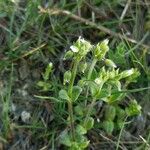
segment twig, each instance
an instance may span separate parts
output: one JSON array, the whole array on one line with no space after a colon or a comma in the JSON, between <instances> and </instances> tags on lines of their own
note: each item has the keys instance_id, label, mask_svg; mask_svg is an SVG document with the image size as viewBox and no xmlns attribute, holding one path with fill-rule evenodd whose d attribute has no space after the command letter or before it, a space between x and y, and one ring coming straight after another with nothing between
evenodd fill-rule
<instances>
[{"instance_id":1,"label":"twig","mask_svg":"<svg viewBox=\"0 0 150 150\"><path fill-rule=\"evenodd\" d=\"M116 145L116 142L107 137L102 134L98 134L106 140L109 141L115 145ZM123 150L124 150L124 147L120 145L119 144L119 148Z\"/></svg>"},{"instance_id":2,"label":"twig","mask_svg":"<svg viewBox=\"0 0 150 150\"><path fill-rule=\"evenodd\" d=\"M121 15L120 20L121 22L125 16L126 13L128 9L131 2L131 0L128 0L124 9Z\"/></svg>"},{"instance_id":3,"label":"twig","mask_svg":"<svg viewBox=\"0 0 150 150\"><path fill-rule=\"evenodd\" d=\"M34 48L28 52L13 60L11 61L14 62L22 58L24 58L30 55L44 47L46 44L43 44L38 47Z\"/></svg>"},{"instance_id":4,"label":"twig","mask_svg":"<svg viewBox=\"0 0 150 150\"><path fill-rule=\"evenodd\" d=\"M141 138L148 148L150 148L150 147L149 143L145 140L147 139L145 139L140 135L138 136Z\"/></svg>"},{"instance_id":5,"label":"twig","mask_svg":"<svg viewBox=\"0 0 150 150\"><path fill-rule=\"evenodd\" d=\"M40 6L39 7L40 13L47 13L51 15L62 15L69 16L71 18L81 22L85 24L100 30L110 35L118 38L123 39L135 44L136 44L140 43L134 39L127 37L119 33L117 33L101 25L97 25L97 24L84 18L78 16L70 12L70 11L52 8L53 9L45 9ZM139 44L145 48L148 48L146 49L150 48L150 46L143 44Z\"/></svg>"}]
</instances>

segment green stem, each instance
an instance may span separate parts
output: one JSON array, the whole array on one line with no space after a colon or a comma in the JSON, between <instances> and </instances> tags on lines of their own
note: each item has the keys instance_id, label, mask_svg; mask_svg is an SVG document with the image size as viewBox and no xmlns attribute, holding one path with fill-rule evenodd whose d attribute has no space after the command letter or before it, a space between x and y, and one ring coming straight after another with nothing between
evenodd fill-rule
<instances>
[{"instance_id":1,"label":"green stem","mask_svg":"<svg viewBox=\"0 0 150 150\"><path fill-rule=\"evenodd\" d=\"M96 101L96 96L95 96L92 101L89 107L85 118L84 124L85 126L88 119L90 116L92 109L93 108ZM104 83L101 83L103 84L99 85L98 95L100 93Z\"/></svg>"},{"instance_id":2,"label":"green stem","mask_svg":"<svg viewBox=\"0 0 150 150\"><path fill-rule=\"evenodd\" d=\"M72 137L73 142L75 139L75 132L74 125L73 112L73 106L71 101L68 101L68 109L69 115L70 119L69 117L70 121L71 131Z\"/></svg>"},{"instance_id":3,"label":"green stem","mask_svg":"<svg viewBox=\"0 0 150 150\"><path fill-rule=\"evenodd\" d=\"M93 70L97 62L97 59L95 57L92 62L88 73L87 80L90 80ZM86 96L85 107L87 103L88 92L89 90L89 86L86 91Z\"/></svg>"},{"instance_id":4,"label":"green stem","mask_svg":"<svg viewBox=\"0 0 150 150\"><path fill-rule=\"evenodd\" d=\"M84 121L84 126L85 126L91 113L92 109L94 106L96 99L96 98L92 100L92 102L89 107Z\"/></svg>"},{"instance_id":5,"label":"green stem","mask_svg":"<svg viewBox=\"0 0 150 150\"><path fill-rule=\"evenodd\" d=\"M73 100L71 99L72 100L68 101L68 110L70 119L71 131L73 141L75 141L75 132L74 125L73 110ZM74 65L72 70L72 74L69 87L68 88L68 93L70 98L72 98L72 92L75 78L76 76L78 63L80 62L76 61L75 60Z\"/></svg>"},{"instance_id":6,"label":"green stem","mask_svg":"<svg viewBox=\"0 0 150 150\"><path fill-rule=\"evenodd\" d=\"M94 58L90 67L90 70L89 70L87 79L90 80L93 70L97 62L97 60L98 59Z\"/></svg>"},{"instance_id":7,"label":"green stem","mask_svg":"<svg viewBox=\"0 0 150 150\"><path fill-rule=\"evenodd\" d=\"M116 148L116 150L120 149L119 148L120 140L123 132L124 126L125 128L125 123L128 117L129 116L127 116L124 121L120 131L117 143Z\"/></svg>"},{"instance_id":8,"label":"green stem","mask_svg":"<svg viewBox=\"0 0 150 150\"><path fill-rule=\"evenodd\" d=\"M69 96L72 97L72 92L74 81L76 76L78 63L80 62L76 61L75 62L72 70L72 74L69 86L68 91Z\"/></svg>"}]
</instances>

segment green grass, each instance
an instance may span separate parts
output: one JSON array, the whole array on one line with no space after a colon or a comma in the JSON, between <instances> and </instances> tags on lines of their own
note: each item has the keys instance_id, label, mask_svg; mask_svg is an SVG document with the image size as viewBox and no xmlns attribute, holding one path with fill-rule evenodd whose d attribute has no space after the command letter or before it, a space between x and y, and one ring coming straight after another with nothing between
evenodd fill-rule
<instances>
[{"instance_id":1,"label":"green grass","mask_svg":"<svg viewBox=\"0 0 150 150\"><path fill-rule=\"evenodd\" d=\"M48 2L40 0L20 2L15 4L10 0L0 0L0 43L1 47L0 52L0 83L2 83L0 101L0 141L6 149L14 145L18 141L17 136L21 136L22 132L26 132L26 140L31 137L31 142L27 142L30 146L34 143L34 149L41 149L45 147L45 149L60 149L59 138L63 131L69 129L67 105L65 101L62 102L58 96L59 90L62 89L63 76L64 72L70 68L71 64L71 60L63 60L64 54L75 41L81 36L90 41L94 44L106 38L110 40L110 50L107 55L110 59L114 61L121 70L125 70L133 67L138 69L141 74L135 83L130 84L128 88L124 85L123 93L127 93L129 98L121 104L122 109L129 105L130 99L136 99L142 107L142 114L140 116L126 119L132 122L124 126L122 130L131 134L130 140L125 142L137 142L137 144L131 144L130 149L149 149L150 142L149 121L150 91L150 66L149 53L150 45L147 49L140 44L149 45L150 31L148 26L149 18L149 3L145 1L139 1L131 2L123 20L120 22L120 17L128 1L126 0L109 0L105 1L99 0L87 1L81 0L71 1L65 0L57 1L53 0ZM137 44L109 35L93 26L87 25L66 15L57 14L53 15L39 12L39 6L47 8L57 8L63 10L67 10L78 16L91 21L94 20L96 25L102 25L116 33L121 33L123 36L130 32L130 36L138 42ZM124 138L120 130L113 132L112 136L108 135L97 123L92 130L86 135L91 141L89 147L96 142L100 143L98 148L103 149L101 141L106 142L105 146L108 147L111 141L107 140L96 134L95 139L92 139L96 132L104 133L105 138L116 141L112 149L123 147L129 148L129 144L124 144ZM39 81L43 80L42 75L50 61L53 63L53 74L47 82L51 84L53 88L43 92L37 85ZM26 79L21 79L19 71L22 61L26 61L30 72ZM97 102L94 118L103 120L105 105L104 102L101 108ZM30 123L22 122L20 117L16 119L15 117L20 114L24 109L31 113ZM17 94L18 89L22 89L27 84L25 89L28 95L24 96ZM80 97L79 105L83 106L84 95ZM16 105L16 112L12 112L11 107L12 103ZM87 57L89 64L92 61L90 52ZM104 64L97 63L95 68L98 69ZM11 134L15 136L11 140L10 136ZM144 141L139 137L141 136L147 141ZM78 74L78 80L82 75ZM139 122L140 117L144 120ZM81 119L77 117L78 122ZM78 82L76 78L75 83Z\"/></svg>"}]
</instances>

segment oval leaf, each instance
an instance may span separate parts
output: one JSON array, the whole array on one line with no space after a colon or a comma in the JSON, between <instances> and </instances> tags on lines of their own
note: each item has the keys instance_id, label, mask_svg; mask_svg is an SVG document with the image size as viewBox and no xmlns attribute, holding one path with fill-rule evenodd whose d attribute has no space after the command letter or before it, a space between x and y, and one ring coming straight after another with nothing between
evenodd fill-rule
<instances>
[{"instance_id":1,"label":"oval leaf","mask_svg":"<svg viewBox=\"0 0 150 150\"><path fill-rule=\"evenodd\" d=\"M83 135L87 133L87 131L83 126L79 125L78 125L76 129L76 132L79 134Z\"/></svg>"},{"instance_id":2,"label":"oval leaf","mask_svg":"<svg viewBox=\"0 0 150 150\"><path fill-rule=\"evenodd\" d=\"M73 88L72 95L72 100L75 101L77 100L82 91L82 88L78 86L74 86Z\"/></svg>"},{"instance_id":3,"label":"oval leaf","mask_svg":"<svg viewBox=\"0 0 150 150\"><path fill-rule=\"evenodd\" d=\"M87 118L87 119L84 126L86 130L89 130L93 127L94 123L94 119L91 117Z\"/></svg>"},{"instance_id":4,"label":"oval leaf","mask_svg":"<svg viewBox=\"0 0 150 150\"><path fill-rule=\"evenodd\" d=\"M59 97L62 99L64 99L69 101L70 100L70 96L69 98L68 94L66 90L60 90L59 93Z\"/></svg>"}]
</instances>

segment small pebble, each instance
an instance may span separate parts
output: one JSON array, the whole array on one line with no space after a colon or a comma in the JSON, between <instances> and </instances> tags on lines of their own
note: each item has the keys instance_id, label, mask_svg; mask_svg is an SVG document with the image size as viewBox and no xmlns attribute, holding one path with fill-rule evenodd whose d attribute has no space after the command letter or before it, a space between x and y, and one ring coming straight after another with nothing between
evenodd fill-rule
<instances>
[{"instance_id":1,"label":"small pebble","mask_svg":"<svg viewBox=\"0 0 150 150\"><path fill-rule=\"evenodd\" d=\"M26 111L22 111L21 116L22 121L26 123L30 121L29 120L31 116L31 114L30 113Z\"/></svg>"}]
</instances>

